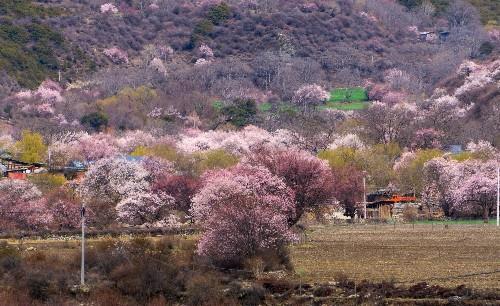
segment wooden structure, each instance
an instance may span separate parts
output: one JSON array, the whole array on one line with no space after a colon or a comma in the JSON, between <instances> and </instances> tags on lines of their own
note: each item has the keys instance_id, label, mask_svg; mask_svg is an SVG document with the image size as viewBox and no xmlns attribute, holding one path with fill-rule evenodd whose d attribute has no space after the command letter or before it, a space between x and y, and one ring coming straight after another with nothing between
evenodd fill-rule
<instances>
[{"instance_id":1,"label":"wooden structure","mask_svg":"<svg viewBox=\"0 0 500 306\"><path fill-rule=\"evenodd\" d=\"M367 195L367 201L366 205L367 209L367 219L393 219L396 213L400 213L402 206L401 204L408 203L415 203L417 199L414 195L401 195L393 191L389 190L381 190Z\"/></svg>"},{"instance_id":2,"label":"wooden structure","mask_svg":"<svg viewBox=\"0 0 500 306\"><path fill-rule=\"evenodd\" d=\"M2 173L0 173L0 176L8 177L14 179L26 179L27 174L34 173L45 166L41 163L28 163L14 159L10 154L4 152L0 154L0 163L2 166Z\"/></svg>"}]
</instances>

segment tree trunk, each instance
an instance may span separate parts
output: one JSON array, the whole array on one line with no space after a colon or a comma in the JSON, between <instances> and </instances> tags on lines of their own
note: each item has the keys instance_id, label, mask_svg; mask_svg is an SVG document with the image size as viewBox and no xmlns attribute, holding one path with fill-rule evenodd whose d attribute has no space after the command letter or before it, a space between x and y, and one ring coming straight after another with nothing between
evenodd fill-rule
<instances>
[{"instance_id":1,"label":"tree trunk","mask_svg":"<svg viewBox=\"0 0 500 306\"><path fill-rule=\"evenodd\" d=\"M489 211L488 207L483 207L483 219L484 223L488 223L489 221Z\"/></svg>"}]
</instances>

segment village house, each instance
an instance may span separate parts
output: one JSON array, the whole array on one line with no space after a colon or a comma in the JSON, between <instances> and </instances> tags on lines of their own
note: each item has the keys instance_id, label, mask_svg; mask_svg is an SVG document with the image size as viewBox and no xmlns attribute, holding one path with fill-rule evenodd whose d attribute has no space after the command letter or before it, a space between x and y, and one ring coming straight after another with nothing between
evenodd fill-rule
<instances>
[{"instance_id":1,"label":"village house","mask_svg":"<svg viewBox=\"0 0 500 306\"><path fill-rule=\"evenodd\" d=\"M4 151L0 151L0 169L1 177L7 177L13 179L26 179L28 174L46 172L45 164L41 163L28 163L18 160L14 158L8 153Z\"/></svg>"},{"instance_id":2,"label":"village house","mask_svg":"<svg viewBox=\"0 0 500 306\"><path fill-rule=\"evenodd\" d=\"M382 189L375 192L371 193L367 195L367 201L366 205L367 215L367 219L375 219L380 220L397 219L401 217L403 211L406 206L413 206L418 207L417 198L413 195L401 195L396 192L392 190L386 189Z\"/></svg>"}]
</instances>

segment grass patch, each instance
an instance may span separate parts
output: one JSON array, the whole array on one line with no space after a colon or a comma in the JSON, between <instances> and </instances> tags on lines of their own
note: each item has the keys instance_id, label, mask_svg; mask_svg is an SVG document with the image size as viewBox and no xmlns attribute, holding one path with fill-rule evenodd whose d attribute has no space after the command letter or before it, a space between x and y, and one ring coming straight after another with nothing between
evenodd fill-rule
<instances>
[{"instance_id":1,"label":"grass patch","mask_svg":"<svg viewBox=\"0 0 500 306\"><path fill-rule=\"evenodd\" d=\"M271 110L272 106L271 104L266 102L267 103L262 103L257 106L259 107L257 107L260 112L267 112Z\"/></svg>"},{"instance_id":2,"label":"grass patch","mask_svg":"<svg viewBox=\"0 0 500 306\"><path fill-rule=\"evenodd\" d=\"M329 101L323 106L321 106L321 109L334 109L346 111L353 110L362 110L367 108L369 104L369 103L364 101L344 102L333 102Z\"/></svg>"},{"instance_id":3,"label":"grass patch","mask_svg":"<svg viewBox=\"0 0 500 306\"><path fill-rule=\"evenodd\" d=\"M351 102L368 101L368 95L366 89L365 89L361 87L354 87L350 88L337 88L332 90L329 102Z\"/></svg>"},{"instance_id":4,"label":"grass patch","mask_svg":"<svg viewBox=\"0 0 500 306\"><path fill-rule=\"evenodd\" d=\"M214 101L212 104L213 109L218 110L216 111L221 111L223 109L224 105L222 101L216 100L218 101Z\"/></svg>"}]
</instances>

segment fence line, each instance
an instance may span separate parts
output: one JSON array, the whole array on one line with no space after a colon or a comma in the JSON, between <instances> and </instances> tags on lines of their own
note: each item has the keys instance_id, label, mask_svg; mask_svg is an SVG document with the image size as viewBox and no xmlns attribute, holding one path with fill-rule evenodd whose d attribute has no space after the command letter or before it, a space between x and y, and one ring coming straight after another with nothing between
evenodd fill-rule
<instances>
[{"instance_id":1,"label":"fence line","mask_svg":"<svg viewBox=\"0 0 500 306\"><path fill-rule=\"evenodd\" d=\"M416 283L434 281L444 281L458 279L467 278L473 276L491 275L493 274L500 273L500 269L489 271L471 273L465 274L446 277L435 277L426 279L418 280L401 281L397 281L394 283L399 284Z\"/></svg>"},{"instance_id":2,"label":"fence line","mask_svg":"<svg viewBox=\"0 0 500 306\"><path fill-rule=\"evenodd\" d=\"M114 237L122 235L131 235L135 234L142 235L189 235L196 234L201 231L195 227L171 228L163 227L161 228L131 228L109 229L104 230L88 229L85 234L89 238L93 238L110 235ZM10 232L0 233L0 239L8 239L37 238L47 238L53 236L59 237L70 236L77 236L81 234L79 228L74 230L62 230L24 231Z\"/></svg>"}]
</instances>

